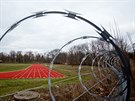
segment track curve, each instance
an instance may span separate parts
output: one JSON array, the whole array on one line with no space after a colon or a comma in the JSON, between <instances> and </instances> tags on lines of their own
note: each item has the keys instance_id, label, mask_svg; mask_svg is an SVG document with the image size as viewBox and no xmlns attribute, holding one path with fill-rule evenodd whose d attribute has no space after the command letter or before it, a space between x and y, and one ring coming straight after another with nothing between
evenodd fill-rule
<instances>
[{"instance_id":1,"label":"track curve","mask_svg":"<svg viewBox=\"0 0 135 101\"><path fill-rule=\"evenodd\" d=\"M25 69L16 71L6 72L0 72L0 79L15 79L30 78L48 78L48 76L49 68L48 68L41 64L33 64L31 65ZM51 76L49 77L54 78L63 78L64 76L64 75L55 71L51 70Z\"/></svg>"}]
</instances>

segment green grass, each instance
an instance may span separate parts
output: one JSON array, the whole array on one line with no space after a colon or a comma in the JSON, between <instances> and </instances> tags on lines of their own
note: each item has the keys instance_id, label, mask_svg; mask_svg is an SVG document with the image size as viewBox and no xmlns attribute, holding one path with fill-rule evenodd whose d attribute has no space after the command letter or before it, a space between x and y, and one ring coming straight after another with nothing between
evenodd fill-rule
<instances>
[{"instance_id":1,"label":"green grass","mask_svg":"<svg viewBox=\"0 0 135 101\"><path fill-rule=\"evenodd\" d=\"M14 79L10 80L12 79L9 79L5 80L0 80L0 95L4 95L12 93L26 89L32 88L35 87L42 86L43 84L47 84L47 80L45 79Z\"/></svg>"},{"instance_id":2,"label":"green grass","mask_svg":"<svg viewBox=\"0 0 135 101\"><path fill-rule=\"evenodd\" d=\"M14 93L20 91L28 89L43 86L41 87L47 88L48 86L48 84L47 79L0 79L0 96L2 96L8 94ZM54 70L61 73L65 75L65 78L52 79L51 81L52 85L53 86L57 85L61 85L74 84L79 83L78 76L78 70L77 68L79 67L75 66L73 67L69 65L54 65L53 70ZM31 64L0 64L0 70L1 72L12 71L23 69L29 66ZM87 65L85 68L87 69ZM87 80L87 77L86 78Z\"/></svg>"},{"instance_id":3,"label":"green grass","mask_svg":"<svg viewBox=\"0 0 135 101\"><path fill-rule=\"evenodd\" d=\"M15 64L7 63L9 64L0 63L0 72L14 71L24 69L30 65L31 64Z\"/></svg>"},{"instance_id":4,"label":"green grass","mask_svg":"<svg viewBox=\"0 0 135 101\"><path fill-rule=\"evenodd\" d=\"M52 82L52 86L56 85L63 86L70 84L76 84L80 83L78 76L78 66L71 67L73 66L69 65L57 65L55 64L53 68L53 70L54 70L61 73L65 75L65 78L63 78L59 80L53 82L53 79ZM87 74L90 67L88 66L83 66L82 70L80 71L85 74L86 72ZM90 76L86 75L82 76L81 76L83 80L83 82L84 82L91 79Z\"/></svg>"}]
</instances>

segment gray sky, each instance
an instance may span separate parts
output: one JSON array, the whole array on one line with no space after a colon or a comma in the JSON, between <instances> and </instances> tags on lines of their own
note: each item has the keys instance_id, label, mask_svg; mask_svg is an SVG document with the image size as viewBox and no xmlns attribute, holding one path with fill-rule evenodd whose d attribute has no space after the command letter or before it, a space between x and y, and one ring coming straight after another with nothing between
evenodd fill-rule
<instances>
[{"instance_id":1,"label":"gray sky","mask_svg":"<svg viewBox=\"0 0 135 101\"><path fill-rule=\"evenodd\" d=\"M95 24L99 26L102 25L110 32L111 32L110 28L115 25L114 22L114 18L118 25L121 33L120 35L126 38L126 32L130 33L131 36L133 41L135 42L135 0L0 0L0 36L14 23L19 20L29 15L34 14L34 12L45 10L49 11L53 10L64 11L65 9L68 10L79 13L84 17L95 23ZM29 50L43 52L49 51L56 48L60 48L62 45L71 40L77 37L88 35L90 35L99 36L92 27L85 23L81 21L78 21L64 17L61 15L49 15L44 17L35 19L30 19L21 23L19 26L5 36L0 44L0 51L9 52L10 50L14 50L29 51ZM74 44L82 43L85 41L79 41Z\"/></svg>"}]
</instances>

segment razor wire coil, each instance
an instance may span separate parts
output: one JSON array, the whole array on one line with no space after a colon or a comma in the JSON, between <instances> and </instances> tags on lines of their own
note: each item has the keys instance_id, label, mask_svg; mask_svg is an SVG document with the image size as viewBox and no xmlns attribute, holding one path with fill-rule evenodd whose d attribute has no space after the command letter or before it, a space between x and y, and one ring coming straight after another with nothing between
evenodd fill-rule
<instances>
[{"instance_id":1,"label":"razor wire coil","mask_svg":"<svg viewBox=\"0 0 135 101\"><path fill-rule=\"evenodd\" d=\"M97 33L102 37L88 36L83 36L72 40L67 43L60 48L50 64L50 69L48 75L48 82L49 90L52 100L54 101L56 100L51 90L51 82L50 75L51 71L53 68L53 64L56 58L59 54L62 49L73 42L79 39L98 38L96 39L102 40L113 46L115 50L115 52L112 52L104 50L97 55L97 56L93 58L91 71L93 76L97 82L97 83L101 82L100 83L106 86L107 85L102 82L106 79L109 79L112 74L100 80L100 79L96 74L94 71L94 65L97 58L98 58L97 69L100 74L100 75L105 76L105 75L106 74L102 73L102 69L103 69L105 73L110 72L110 69L113 73L113 76L115 73L115 77L116 75L118 81L117 82L112 90L107 96L97 96L99 95L92 93L94 92L90 92L90 88L88 88L83 84L81 76L82 76L81 73L82 64L90 54L86 54L84 58L82 60L78 68L78 77L82 86L86 92L95 97L100 97L109 100L112 98L119 96L120 96L120 100L125 101L129 101L130 97L130 82L131 76L130 65L128 60L125 56L121 50L115 43L115 39L108 33L104 27L100 28L96 25L90 21L82 17L77 13L69 11L66 10L66 12L58 11L41 11L26 17L18 21L12 25L10 27L0 38L0 43L6 34L13 30L22 22L30 18L38 18L46 16L50 14L60 14L65 16L66 17L76 20L81 20L89 24L95 28ZM118 94L114 96L111 96L111 94L116 87L118 91ZM117 62L119 62L123 65L118 65L120 64ZM116 68L119 66L121 66L121 68ZM74 101L78 98L76 98L72 101ZM102 66L103 68L101 68Z\"/></svg>"}]
</instances>

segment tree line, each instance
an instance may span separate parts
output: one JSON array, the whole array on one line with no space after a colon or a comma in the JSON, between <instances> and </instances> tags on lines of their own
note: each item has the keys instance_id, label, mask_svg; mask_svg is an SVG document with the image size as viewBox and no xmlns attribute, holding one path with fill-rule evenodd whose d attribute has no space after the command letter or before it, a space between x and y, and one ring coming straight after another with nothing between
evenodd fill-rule
<instances>
[{"instance_id":1,"label":"tree line","mask_svg":"<svg viewBox=\"0 0 135 101\"><path fill-rule=\"evenodd\" d=\"M56 64L65 64L76 65L80 64L80 63L85 55L88 54L90 54L84 62L83 64L88 65L90 65L92 61L93 57L95 57L99 51L106 50L110 51L114 50L111 45L107 43L104 41L100 40L96 40L89 43L86 43L78 45L72 46L68 51L64 52L60 52L60 54L59 54L54 62ZM30 51L23 53L22 51L18 51L16 52L13 50L8 53L0 52L0 62L9 63L50 63L56 54L58 50L59 49L55 49L47 53L42 54L38 53L35 54L31 51ZM130 48L130 47L127 43L123 38L119 38L121 39L117 39L117 43L116 43L127 56L134 59L135 56L134 56L133 52L129 52Z\"/></svg>"}]
</instances>

